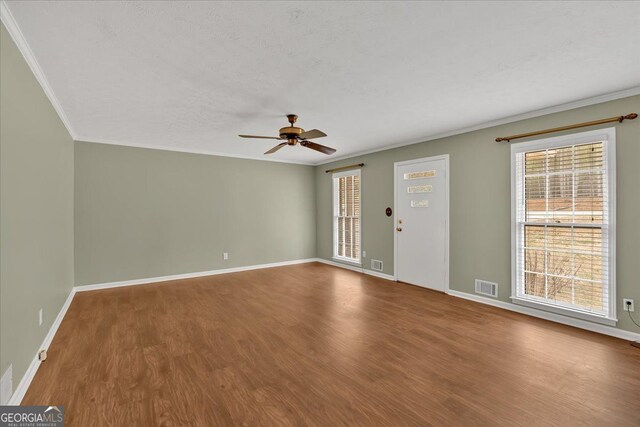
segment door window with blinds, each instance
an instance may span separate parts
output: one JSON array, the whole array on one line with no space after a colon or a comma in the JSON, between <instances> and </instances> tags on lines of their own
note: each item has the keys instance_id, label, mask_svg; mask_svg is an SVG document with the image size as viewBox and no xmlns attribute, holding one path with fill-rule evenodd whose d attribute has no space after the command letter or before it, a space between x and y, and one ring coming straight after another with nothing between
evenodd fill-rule
<instances>
[{"instance_id":1,"label":"door window with blinds","mask_svg":"<svg viewBox=\"0 0 640 427\"><path fill-rule=\"evenodd\" d=\"M351 262L360 263L360 176L360 170L352 170L333 174L333 210L334 232L334 258Z\"/></svg>"},{"instance_id":2,"label":"door window with blinds","mask_svg":"<svg viewBox=\"0 0 640 427\"><path fill-rule=\"evenodd\" d=\"M615 128L607 129L512 145L513 255L513 296L514 302L608 324L615 324L614 248L615 146Z\"/></svg>"}]
</instances>

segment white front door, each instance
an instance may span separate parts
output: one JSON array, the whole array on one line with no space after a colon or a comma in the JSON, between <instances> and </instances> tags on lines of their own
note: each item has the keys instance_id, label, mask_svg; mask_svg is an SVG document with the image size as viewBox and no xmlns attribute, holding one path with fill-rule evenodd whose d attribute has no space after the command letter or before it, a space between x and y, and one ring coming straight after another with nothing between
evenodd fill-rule
<instances>
[{"instance_id":1,"label":"white front door","mask_svg":"<svg viewBox=\"0 0 640 427\"><path fill-rule=\"evenodd\" d=\"M421 159L396 163L395 168L396 178L395 199L396 255L395 259L396 277L398 281L404 282L444 292L448 287L448 179L447 174L448 156L440 156L435 158Z\"/></svg>"}]
</instances>

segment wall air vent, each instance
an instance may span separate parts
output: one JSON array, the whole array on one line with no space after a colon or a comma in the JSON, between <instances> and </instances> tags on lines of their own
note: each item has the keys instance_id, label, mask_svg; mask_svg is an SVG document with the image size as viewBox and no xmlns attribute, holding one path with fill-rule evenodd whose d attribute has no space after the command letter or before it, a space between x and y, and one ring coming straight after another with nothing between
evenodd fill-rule
<instances>
[{"instance_id":1,"label":"wall air vent","mask_svg":"<svg viewBox=\"0 0 640 427\"><path fill-rule=\"evenodd\" d=\"M377 271L383 271L383 261L372 259L371 262L371 269Z\"/></svg>"},{"instance_id":2,"label":"wall air vent","mask_svg":"<svg viewBox=\"0 0 640 427\"><path fill-rule=\"evenodd\" d=\"M498 288L498 283L489 282L484 280L475 279L475 292L479 294L485 295L497 298Z\"/></svg>"}]
</instances>

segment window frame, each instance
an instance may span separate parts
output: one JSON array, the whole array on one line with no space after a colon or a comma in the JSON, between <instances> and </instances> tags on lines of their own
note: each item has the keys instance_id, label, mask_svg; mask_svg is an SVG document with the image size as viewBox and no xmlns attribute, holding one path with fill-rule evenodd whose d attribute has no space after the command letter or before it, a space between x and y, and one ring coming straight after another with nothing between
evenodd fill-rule
<instances>
[{"instance_id":1,"label":"window frame","mask_svg":"<svg viewBox=\"0 0 640 427\"><path fill-rule=\"evenodd\" d=\"M349 170L332 173L332 198L333 202L332 211L333 233L333 239L332 243L333 249L333 254L332 258L337 261L357 266L362 266L362 250L361 246L362 228L362 178L360 169L352 169ZM359 215L360 233L358 233L358 239L357 244L360 249L357 260L347 257L338 255L338 221L337 221L339 210L339 189L337 185L339 178L347 176L359 176L359 182L358 196L359 204Z\"/></svg>"},{"instance_id":2,"label":"window frame","mask_svg":"<svg viewBox=\"0 0 640 427\"><path fill-rule=\"evenodd\" d=\"M616 312L617 308L615 273L616 273L616 174L616 138L615 127L571 134L513 144L511 146L511 268L512 272L511 301L516 304L542 310L575 318L612 326L617 324ZM608 309L606 314L600 315L581 311L577 309L567 308L519 297L518 292L519 263L518 256L518 222L517 214L518 206L516 158L518 154L535 151L594 142L600 140L607 141L604 148L607 158L607 205L609 221L607 225L608 237Z\"/></svg>"}]
</instances>

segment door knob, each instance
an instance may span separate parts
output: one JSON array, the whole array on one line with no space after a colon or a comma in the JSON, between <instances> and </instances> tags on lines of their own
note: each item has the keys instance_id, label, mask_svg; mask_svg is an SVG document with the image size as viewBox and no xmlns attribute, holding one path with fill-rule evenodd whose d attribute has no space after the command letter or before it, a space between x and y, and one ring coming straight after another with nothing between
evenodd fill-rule
<instances>
[{"instance_id":1,"label":"door knob","mask_svg":"<svg viewBox=\"0 0 640 427\"><path fill-rule=\"evenodd\" d=\"M400 227L396 227L396 231L401 232L402 230L402 228Z\"/></svg>"}]
</instances>

